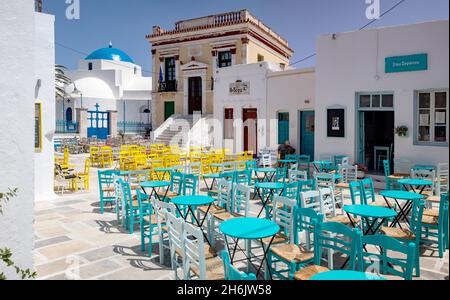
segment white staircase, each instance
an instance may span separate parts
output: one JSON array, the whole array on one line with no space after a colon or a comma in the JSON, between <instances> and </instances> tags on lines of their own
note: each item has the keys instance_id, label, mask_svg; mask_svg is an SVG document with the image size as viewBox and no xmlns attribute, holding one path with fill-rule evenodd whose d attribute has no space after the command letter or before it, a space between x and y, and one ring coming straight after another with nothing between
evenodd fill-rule
<instances>
[{"instance_id":1,"label":"white staircase","mask_svg":"<svg viewBox=\"0 0 450 300\"><path fill-rule=\"evenodd\" d=\"M177 145L185 149L188 145L192 146L201 144L202 145L209 144L209 134L202 134L205 132L209 132L207 125L207 120L213 116L188 115L184 116L178 115L174 115L161 125L153 134L153 142L158 144L171 145Z\"/></svg>"}]
</instances>

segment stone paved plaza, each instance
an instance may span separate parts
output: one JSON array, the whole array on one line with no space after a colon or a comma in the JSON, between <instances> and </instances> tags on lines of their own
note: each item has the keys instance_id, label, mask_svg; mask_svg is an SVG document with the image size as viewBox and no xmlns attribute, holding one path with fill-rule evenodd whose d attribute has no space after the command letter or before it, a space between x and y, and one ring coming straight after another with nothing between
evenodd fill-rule
<instances>
[{"instance_id":1,"label":"stone paved plaza","mask_svg":"<svg viewBox=\"0 0 450 300\"><path fill-rule=\"evenodd\" d=\"M112 280L116 279L135 280L162 280L173 279L173 274L170 269L169 263L165 266L160 266L157 246L154 245L153 257L148 257L146 253L141 253L139 232L131 235L118 226L114 213L109 209L102 216L99 212L99 202L97 176L97 169L91 169L91 192L68 193L55 199L36 203L35 238L35 264L39 279L91 279ZM448 279L449 273L449 259L447 250L444 259L438 259L436 251L426 250L421 258L422 270L422 279ZM81 166L84 158L80 157L74 157L73 163ZM257 211L257 199L252 204L252 212Z\"/></svg>"}]
</instances>

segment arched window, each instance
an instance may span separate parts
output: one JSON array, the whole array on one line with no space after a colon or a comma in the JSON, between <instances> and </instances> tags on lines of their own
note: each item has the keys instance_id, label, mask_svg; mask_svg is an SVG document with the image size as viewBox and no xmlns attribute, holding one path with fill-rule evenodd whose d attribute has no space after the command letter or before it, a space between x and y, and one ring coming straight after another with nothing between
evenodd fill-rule
<instances>
[{"instance_id":1,"label":"arched window","mask_svg":"<svg viewBox=\"0 0 450 300\"><path fill-rule=\"evenodd\" d=\"M67 108L66 113L66 122L72 122L73 118L73 113L72 108L68 107L70 108Z\"/></svg>"}]
</instances>

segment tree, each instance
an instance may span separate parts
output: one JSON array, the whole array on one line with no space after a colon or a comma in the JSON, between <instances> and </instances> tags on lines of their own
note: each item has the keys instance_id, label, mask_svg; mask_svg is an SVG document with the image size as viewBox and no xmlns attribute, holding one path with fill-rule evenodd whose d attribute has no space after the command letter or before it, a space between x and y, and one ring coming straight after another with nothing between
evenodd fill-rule
<instances>
[{"instance_id":1,"label":"tree","mask_svg":"<svg viewBox=\"0 0 450 300\"><path fill-rule=\"evenodd\" d=\"M66 92L65 90L66 86L71 84L73 83L71 79L65 75L65 70L67 70L68 69L64 66L60 65L55 65L55 83L56 99L62 99L66 96Z\"/></svg>"}]
</instances>

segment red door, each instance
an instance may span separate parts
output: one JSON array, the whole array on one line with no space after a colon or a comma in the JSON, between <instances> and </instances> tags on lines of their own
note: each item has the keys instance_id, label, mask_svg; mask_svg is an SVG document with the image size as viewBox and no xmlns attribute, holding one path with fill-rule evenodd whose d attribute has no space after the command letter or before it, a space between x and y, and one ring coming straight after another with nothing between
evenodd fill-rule
<instances>
[{"instance_id":1,"label":"red door","mask_svg":"<svg viewBox=\"0 0 450 300\"><path fill-rule=\"evenodd\" d=\"M254 154L257 154L257 109L244 109L243 111L244 137L244 151L253 151Z\"/></svg>"}]
</instances>

